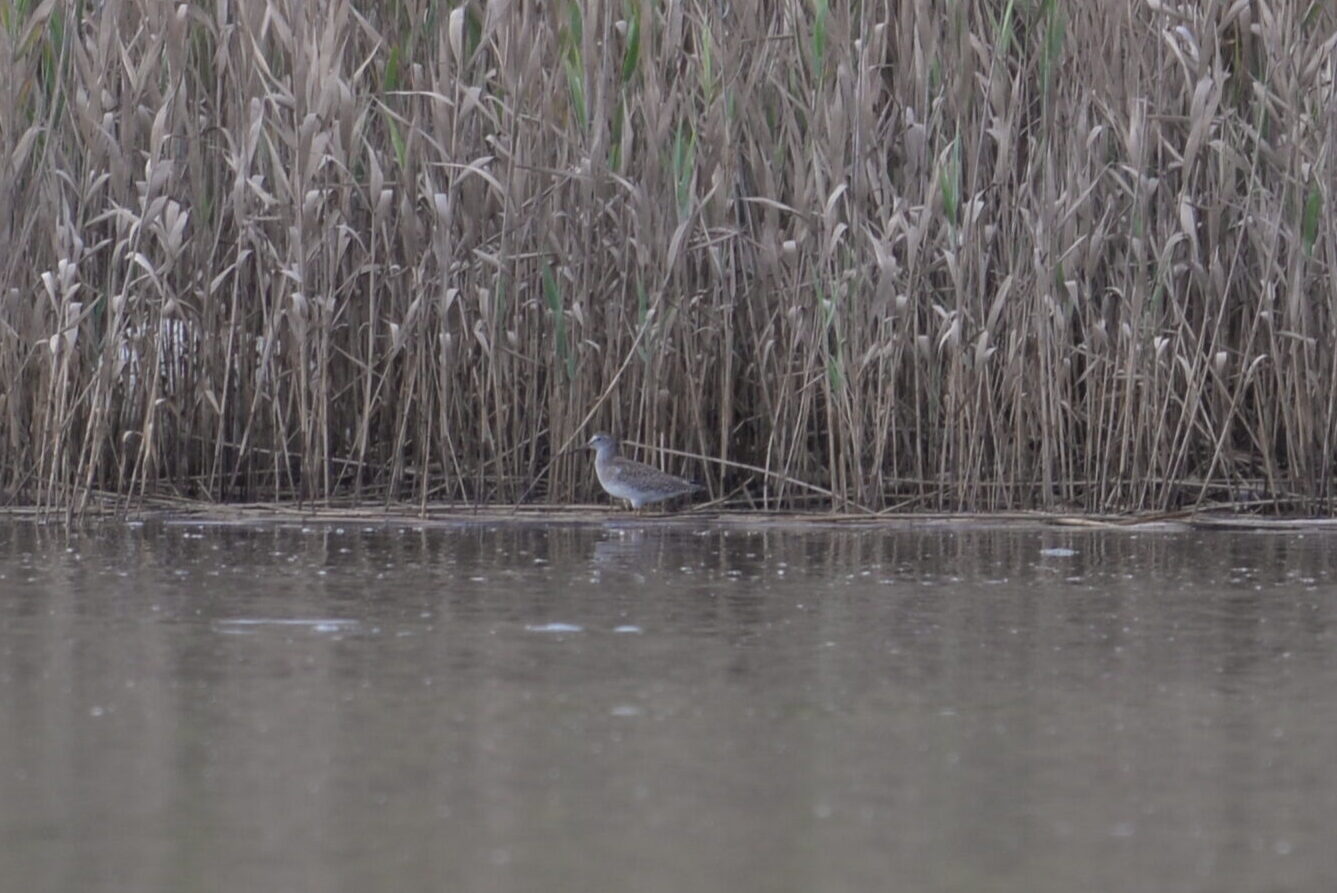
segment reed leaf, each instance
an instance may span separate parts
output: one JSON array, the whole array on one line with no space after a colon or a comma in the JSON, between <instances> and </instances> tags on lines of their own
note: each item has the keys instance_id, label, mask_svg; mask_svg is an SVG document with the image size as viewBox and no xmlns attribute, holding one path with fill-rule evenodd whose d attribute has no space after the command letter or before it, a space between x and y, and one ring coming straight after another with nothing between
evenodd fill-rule
<instances>
[{"instance_id":1,"label":"reed leaf","mask_svg":"<svg viewBox=\"0 0 1337 893\"><path fill-rule=\"evenodd\" d=\"M565 308L560 285L549 264L542 268L542 284L548 307L553 323L553 331L554 347L559 361L565 369L568 381L573 381L576 376L575 356L571 350L567 335Z\"/></svg>"}]
</instances>

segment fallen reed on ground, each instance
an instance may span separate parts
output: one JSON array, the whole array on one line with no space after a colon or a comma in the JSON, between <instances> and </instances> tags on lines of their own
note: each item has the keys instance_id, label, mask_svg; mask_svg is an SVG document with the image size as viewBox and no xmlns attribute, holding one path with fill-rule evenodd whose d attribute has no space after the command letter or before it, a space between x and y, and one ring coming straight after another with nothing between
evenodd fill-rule
<instances>
[{"instance_id":1,"label":"fallen reed on ground","mask_svg":"<svg viewBox=\"0 0 1337 893\"><path fill-rule=\"evenodd\" d=\"M835 508L1151 510L1249 498L1324 512L1332 495L1337 426L1337 229L1333 226L1337 12L1328 2L1147 3L615 0L365 4L252 0L176 5L149 0L40 4L0 3L0 486L10 501L77 508L91 493L207 498L505 503L521 496L552 457L598 430L705 458L667 463L754 507L810 505L813 484ZM586 455L554 461L535 497L560 503L594 496Z\"/></svg>"}]
</instances>

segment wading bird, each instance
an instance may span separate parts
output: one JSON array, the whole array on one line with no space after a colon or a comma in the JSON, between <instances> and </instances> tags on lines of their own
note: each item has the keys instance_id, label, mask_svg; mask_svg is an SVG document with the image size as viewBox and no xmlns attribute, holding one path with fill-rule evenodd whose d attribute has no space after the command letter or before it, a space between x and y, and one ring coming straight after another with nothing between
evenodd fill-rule
<instances>
[{"instance_id":1,"label":"wading bird","mask_svg":"<svg viewBox=\"0 0 1337 893\"><path fill-rule=\"evenodd\" d=\"M604 433L596 433L586 446L596 451L595 470L601 486L612 497L628 501L633 509L640 509L643 505L697 492L704 488L699 484L667 473L646 464L618 456L619 442L614 436Z\"/></svg>"}]
</instances>

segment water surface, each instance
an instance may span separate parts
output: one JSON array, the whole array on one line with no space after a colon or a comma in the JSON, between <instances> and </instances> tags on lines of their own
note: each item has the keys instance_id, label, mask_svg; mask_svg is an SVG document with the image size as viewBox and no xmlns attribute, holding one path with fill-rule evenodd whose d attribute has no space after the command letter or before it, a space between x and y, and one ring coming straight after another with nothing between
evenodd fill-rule
<instances>
[{"instance_id":1,"label":"water surface","mask_svg":"<svg viewBox=\"0 0 1337 893\"><path fill-rule=\"evenodd\" d=\"M1138 533L1030 529L760 530L682 526L651 522L601 525L470 525L448 528L157 523L66 529L0 524L0 873L7 889L39 891L789 891L1325 891L1337 884L1337 569L1330 535Z\"/></svg>"}]
</instances>

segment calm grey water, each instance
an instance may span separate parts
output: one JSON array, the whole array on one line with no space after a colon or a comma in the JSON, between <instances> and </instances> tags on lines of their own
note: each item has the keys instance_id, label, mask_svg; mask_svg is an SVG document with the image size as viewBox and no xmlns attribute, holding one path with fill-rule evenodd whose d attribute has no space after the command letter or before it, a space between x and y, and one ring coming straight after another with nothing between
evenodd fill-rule
<instances>
[{"instance_id":1,"label":"calm grey water","mask_svg":"<svg viewBox=\"0 0 1337 893\"><path fill-rule=\"evenodd\" d=\"M1328 891L1337 883L1337 538L1321 535L1141 533L1052 530L743 530L650 523L640 526L476 526L451 529L153 524L76 530L0 524L0 873L5 891L874 891Z\"/></svg>"}]
</instances>

